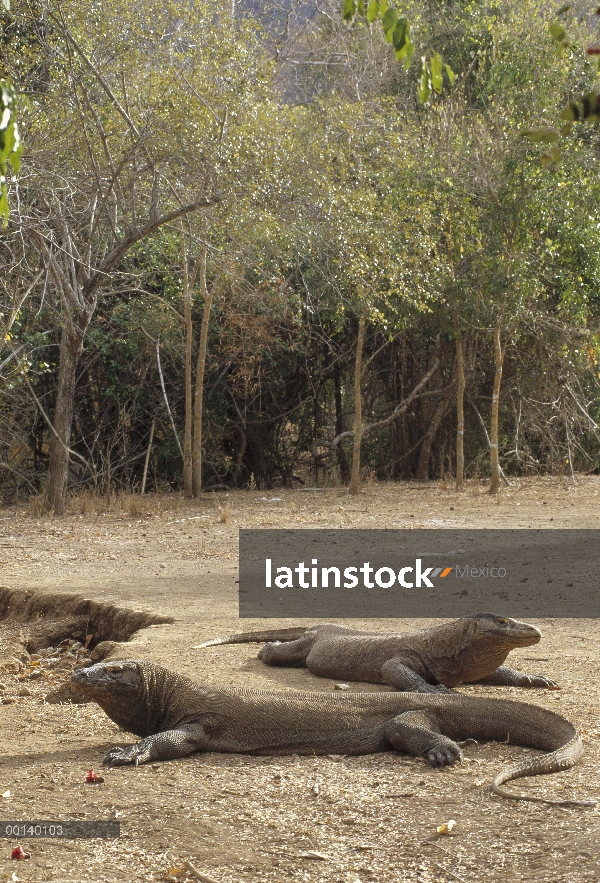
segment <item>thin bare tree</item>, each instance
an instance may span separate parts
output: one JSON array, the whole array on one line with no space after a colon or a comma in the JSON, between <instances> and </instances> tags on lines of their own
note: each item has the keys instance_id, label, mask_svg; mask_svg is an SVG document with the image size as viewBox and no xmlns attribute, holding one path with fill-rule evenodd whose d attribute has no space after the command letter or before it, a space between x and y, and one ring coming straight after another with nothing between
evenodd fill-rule
<instances>
[{"instance_id":1,"label":"thin bare tree","mask_svg":"<svg viewBox=\"0 0 600 883\"><path fill-rule=\"evenodd\" d=\"M123 74L120 97L96 63L89 57L59 15L54 22L63 39L64 74L68 88L63 108L65 144L53 144L46 150L43 143L33 144L28 186L19 210L15 214L15 223L39 255L40 274L50 282L61 317L59 369L45 500L49 509L60 515L64 510L64 498L67 485L77 370L87 331L100 299L110 293L124 259L136 245L184 216L220 201L210 176L205 175L186 191L169 175L169 166L177 167L156 144L159 130L135 121L129 109L127 84ZM71 160L57 168L52 156L64 149ZM51 177L52 188L42 186Z\"/></svg>"}]
</instances>

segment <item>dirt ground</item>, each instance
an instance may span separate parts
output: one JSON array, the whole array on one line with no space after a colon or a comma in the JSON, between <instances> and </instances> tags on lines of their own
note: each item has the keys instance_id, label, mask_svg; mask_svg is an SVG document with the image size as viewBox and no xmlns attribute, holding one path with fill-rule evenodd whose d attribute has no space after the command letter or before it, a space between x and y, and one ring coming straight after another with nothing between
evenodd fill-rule
<instances>
[{"instance_id":1,"label":"dirt ground","mask_svg":"<svg viewBox=\"0 0 600 883\"><path fill-rule=\"evenodd\" d=\"M310 881L316 883L389 883L393 881L510 883L520 881L600 882L600 809L573 809L506 801L490 795L487 785L499 769L529 752L503 743L467 747L462 766L437 772L419 760L391 752L367 757L263 758L209 754L137 768L101 769L101 760L110 746L132 742L94 705L53 704L45 700L78 659L65 646L54 670L35 663L23 648L35 623L0 621L0 820L120 819L120 840L21 840L30 860L10 860L13 841L0 840L0 881L143 881L200 879L183 863L190 862L205 881ZM472 482L461 496L444 483L371 485L355 499L340 489L215 494L192 506L176 496L114 499L109 509L90 497L72 501L72 513L61 519L36 516L34 507L0 509L0 585L21 590L79 592L93 600L174 617L175 623L149 626L135 634L120 655L151 660L206 681L280 689L334 690L334 683L300 670L266 668L256 658L256 644L192 650L192 646L209 637L265 626L264 621L237 619L237 530L242 527L428 528L445 527L600 528L600 477L578 477L574 488L565 479L515 481L496 498L488 496L484 483ZM522 699L559 712L575 723L584 737L585 758L574 770L513 784L513 789L546 797L600 797L599 636L596 620L541 620L542 643L513 653L508 662L531 673L546 673L561 684L561 692L461 686L460 692ZM390 630L390 620L352 621L347 624ZM103 785L84 784L90 767L105 775ZM457 823L449 836L436 835L436 827L452 819ZM415 621L393 621L394 629L415 628ZM298 622L278 620L269 625L294 625Z\"/></svg>"}]
</instances>

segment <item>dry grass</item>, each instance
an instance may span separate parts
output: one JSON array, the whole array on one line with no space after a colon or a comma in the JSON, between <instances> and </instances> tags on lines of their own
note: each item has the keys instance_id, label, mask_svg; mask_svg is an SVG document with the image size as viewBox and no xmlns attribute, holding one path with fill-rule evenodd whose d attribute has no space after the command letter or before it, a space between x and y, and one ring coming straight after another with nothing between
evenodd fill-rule
<instances>
[{"instance_id":1,"label":"dry grass","mask_svg":"<svg viewBox=\"0 0 600 883\"><path fill-rule=\"evenodd\" d=\"M136 519L167 513L194 510L208 502L209 498L199 502L185 499L182 493L152 494L141 495L137 493L122 491L106 494L94 489L88 489L72 493L67 502L67 515L99 515L110 513ZM27 514L33 517L39 517L45 513L43 495L30 498L26 508Z\"/></svg>"},{"instance_id":2,"label":"dry grass","mask_svg":"<svg viewBox=\"0 0 600 883\"><path fill-rule=\"evenodd\" d=\"M123 493L119 494L118 504L119 510L124 513L133 518L139 518L144 516L148 510L148 501L146 497L133 493Z\"/></svg>"},{"instance_id":3,"label":"dry grass","mask_svg":"<svg viewBox=\"0 0 600 883\"><path fill-rule=\"evenodd\" d=\"M362 486L366 489L373 489L378 483L377 475L376 471L370 468L365 468L361 470L361 480Z\"/></svg>"},{"instance_id":4,"label":"dry grass","mask_svg":"<svg viewBox=\"0 0 600 883\"><path fill-rule=\"evenodd\" d=\"M218 512L217 522L221 524L228 524L231 516L231 506L228 502L224 505L218 504L217 508Z\"/></svg>"},{"instance_id":5,"label":"dry grass","mask_svg":"<svg viewBox=\"0 0 600 883\"><path fill-rule=\"evenodd\" d=\"M44 495L41 493L30 497L24 507L26 514L33 518L38 518L46 513L46 504Z\"/></svg>"},{"instance_id":6,"label":"dry grass","mask_svg":"<svg viewBox=\"0 0 600 883\"><path fill-rule=\"evenodd\" d=\"M110 498L103 495L95 489L91 488L80 492L71 498L68 508L73 510L82 515L102 514L110 510Z\"/></svg>"}]
</instances>

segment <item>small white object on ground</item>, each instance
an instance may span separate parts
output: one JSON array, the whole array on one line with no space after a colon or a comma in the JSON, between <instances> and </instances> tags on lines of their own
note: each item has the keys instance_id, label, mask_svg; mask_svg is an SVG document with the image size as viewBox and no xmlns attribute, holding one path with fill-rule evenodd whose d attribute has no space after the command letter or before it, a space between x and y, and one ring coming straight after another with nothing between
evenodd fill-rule
<instances>
[{"instance_id":1,"label":"small white object on ground","mask_svg":"<svg viewBox=\"0 0 600 883\"><path fill-rule=\"evenodd\" d=\"M452 819L436 828L437 833L443 835L450 834L456 825L456 821Z\"/></svg>"}]
</instances>

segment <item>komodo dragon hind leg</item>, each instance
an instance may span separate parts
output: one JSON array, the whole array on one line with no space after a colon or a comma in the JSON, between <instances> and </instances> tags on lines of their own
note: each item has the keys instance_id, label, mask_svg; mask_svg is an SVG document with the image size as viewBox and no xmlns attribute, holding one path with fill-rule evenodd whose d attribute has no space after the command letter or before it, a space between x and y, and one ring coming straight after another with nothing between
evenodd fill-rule
<instances>
[{"instance_id":1,"label":"komodo dragon hind leg","mask_svg":"<svg viewBox=\"0 0 600 883\"><path fill-rule=\"evenodd\" d=\"M387 739L397 750L403 751L415 756L422 756L433 766L444 766L453 765L457 760L462 762L462 752L458 744L440 733L437 719L433 711L415 710L402 713L391 720L385 725L384 732Z\"/></svg>"},{"instance_id":2,"label":"komodo dragon hind leg","mask_svg":"<svg viewBox=\"0 0 600 883\"><path fill-rule=\"evenodd\" d=\"M507 666L501 666L487 676L475 682L480 684L494 686L505 686L537 688L560 689L559 685L551 679L541 675L529 675L521 671L513 669Z\"/></svg>"},{"instance_id":3,"label":"komodo dragon hind leg","mask_svg":"<svg viewBox=\"0 0 600 883\"><path fill-rule=\"evenodd\" d=\"M258 654L258 658L264 663L270 665L279 666L302 667L306 665L306 661L316 637L313 633L296 640L284 643L276 642L269 642L265 644Z\"/></svg>"},{"instance_id":4,"label":"komodo dragon hind leg","mask_svg":"<svg viewBox=\"0 0 600 883\"><path fill-rule=\"evenodd\" d=\"M450 693L451 691L443 685L433 685L428 683L422 677L406 664L402 657L395 657L385 662L382 666L381 671L384 683L389 684L399 691L426 693Z\"/></svg>"},{"instance_id":5,"label":"komodo dragon hind leg","mask_svg":"<svg viewBox=\"0 0 600 883\"><path fill-rule=\"evenodd\" d=\"M136 766L156 760L165 760L188 756L201 749L204 735L201 727L196 726L192 729L177 729L164 731L145 738L135 744L123 748L115 747L104 758L103 765L112 766L118 766L132 764Z\"/></svg>"}]
</instances>

